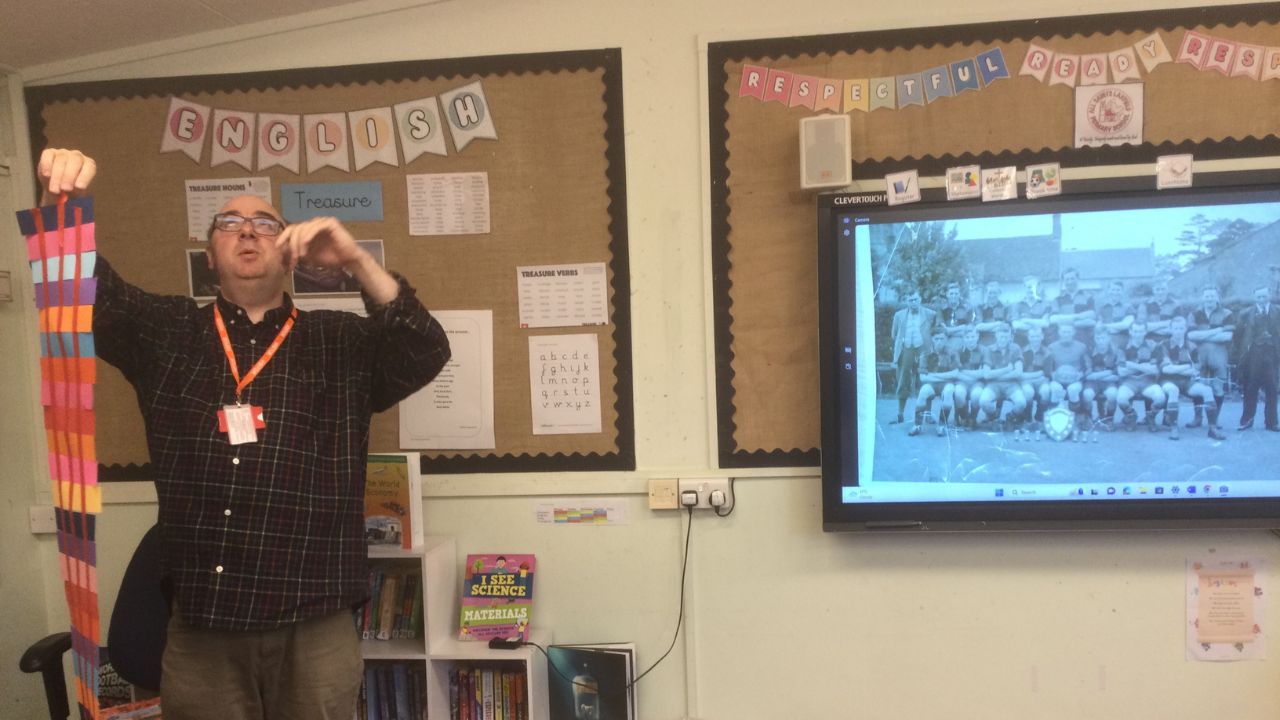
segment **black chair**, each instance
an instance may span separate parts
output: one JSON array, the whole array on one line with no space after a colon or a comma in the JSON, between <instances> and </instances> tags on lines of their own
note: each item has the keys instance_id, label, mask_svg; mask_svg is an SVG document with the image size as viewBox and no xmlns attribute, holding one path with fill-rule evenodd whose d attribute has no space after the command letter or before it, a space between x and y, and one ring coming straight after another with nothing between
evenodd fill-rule
<instances>
[{"instance_id":1,"label":"black chair","mask_svg":"<svg viewBox=\"0 0 1280 720\"><path fill-rule=\"evenodd\" d=\"M111 617L107 641L111 663L120 676L135 686L157 694L160 686L161 663L170 611L169 597L162 583L159 529L157 525L150 528L140 541L124 574ZM20 668L24 673L42 673L51 720L65 720L70 713L65 683L62 655L71 648L71 633L59 632L45 637L30 646L21 658Z\"/></svg>"}]
</instances>

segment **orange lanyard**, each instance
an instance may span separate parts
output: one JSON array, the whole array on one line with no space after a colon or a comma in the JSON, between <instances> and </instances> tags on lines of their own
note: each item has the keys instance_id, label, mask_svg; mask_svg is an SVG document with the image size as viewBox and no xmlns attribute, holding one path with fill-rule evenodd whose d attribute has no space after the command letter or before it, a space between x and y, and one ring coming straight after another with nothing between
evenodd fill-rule
<instances>
[{"instance_id":1,"label":"orange lanyard","mask_svg":"<svg viewBox=\"0 0 1280 720\"><path fill-rule=\"evenodd\" d=\"M237 382L236 389L236 401L239 405L243 389L251 383L265 366L274 356L291 330L297 317L297 311L295 307L274 340L259 359L244 377L240 377L237 363L222 316L216 302L214 308L214 319L233 378Z\"/></svg>"}]
</instances>

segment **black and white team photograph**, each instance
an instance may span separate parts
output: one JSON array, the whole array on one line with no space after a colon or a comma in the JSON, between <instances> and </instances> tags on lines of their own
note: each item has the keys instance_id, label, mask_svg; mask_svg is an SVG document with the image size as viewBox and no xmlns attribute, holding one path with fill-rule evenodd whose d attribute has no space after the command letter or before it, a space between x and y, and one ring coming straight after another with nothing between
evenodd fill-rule
<instances>
[{"instance_id":1,"label":"black and white team photograph","mask_svg":"<svg viewBox=\"0 0 1280 720\"><path fill-rule=\"evenodd\" d=\"M1280 478L1280 421L1277 417L1277 384L1280 379L1280 203L1264 203L977 218L871 225L859 229L859 240L869 246L872 287L859 293L860 307L875 311L875 459L877 477L912 482L1079 483L1083 486L1112 480L1124 487L1160 486L1160 493L1186 493L1201 485L1233 480Z\"/></svg>"}]
</instances>

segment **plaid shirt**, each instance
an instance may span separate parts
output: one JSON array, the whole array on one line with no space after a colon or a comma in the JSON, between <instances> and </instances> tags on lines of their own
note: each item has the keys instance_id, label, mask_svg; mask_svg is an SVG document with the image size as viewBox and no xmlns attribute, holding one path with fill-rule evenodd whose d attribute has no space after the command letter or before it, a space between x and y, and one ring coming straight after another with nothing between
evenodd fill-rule
<instances>
[{"instance_id":1,"label":"plaid shirt","mask_svg":"<svg viewBox=\"0 0 1280 720\"><path fill-rule=\"evenodd\" d=\"M367 597L366 546L363 537L363 497L371 413L386 410L433 379L449 358L448 338L402 278L397 298L378 307L366 296L370 318L333 311L299 312L294 328L277 353L244 392L243 402L264 407L265 425L255 443L232 446L218 429L217 410L235 402L235 386L213 319L212 305L199 308L191 298L154 296L127 283L100 257L94 328L98 356L120 369L136 390L145 425L159 503L164 569L183 619L191 625L213 629L246 630L272 628L357 605ZM267 312L261 322L252 324L243 310L219 296L218 301L241 373L247 372L273 340L293 307L286 293L283 306Z\"/></svg>"}]
</instances>

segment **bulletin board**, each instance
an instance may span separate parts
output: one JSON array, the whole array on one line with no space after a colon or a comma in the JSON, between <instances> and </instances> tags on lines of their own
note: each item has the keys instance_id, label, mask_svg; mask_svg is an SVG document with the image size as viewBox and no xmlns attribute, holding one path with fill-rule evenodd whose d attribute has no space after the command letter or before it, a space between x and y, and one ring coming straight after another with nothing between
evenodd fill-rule
<instances>
[{"instance_id":1,"label":"bulletin board","mask_svg":"<svg viewBox=\"0 0 1280 720\"><path fill-rule=\"evenodd\" d=\"M818 466L820 429L815 192L800 190L799 120L821 114L847 113L851 118L853 179L882 179L888 173L915 169L923 176L942 175L948 167L974 164L990 167L1058 162L1064 167L1154 162L1161 155L1191 153L1197 160L1280 155L1280 4L1270 3L899 30L711 43L708 47L711 222L719 461L722 467ZM1142 112L1100 113L1076 115L1076 95L1116 89L1142 102ZM1087 146L1090 123L1114 132L1119 118L1133 137L1124 144Z\"/></svg>"},{"instance_id":2,"label":"bulletin board","mask_svg":"<svg viewBox=\"0 0 1280 720\"><path fill-rule=\"evenodd\" d=\"M31 87L26 90L33 149L74 146L97 160L100 171L94 185L100 251L125 278L154 293L189 295L186 254L205 245L188 240L187 181L268 176L278 208L283 184L375 183L381 186L382 219L345 222L357 239L381 238L387 267L407 277L430 310L493 310L494 449L422 450L424 473L628 470L635 468L628 248L620 50L606 49L188 77L157 78ZM348 113L395 106L437 97L439 139L430 152L413 151L404 138L378 161L356 170L360 138L368 155L373 133L357 139L357 123L351 122L346 169L312 162L303 146L298 167L216 164L214 131L220 110L261 119L274 114L302 117L327 115L341 123ZM593 334L598 344L598 401L601 432L538 434L533 432L529 343L531 336ZM572 264L604 264L607 324L522 328L516 268ZM409 175L486 174L489 212L487 232L422 235L410 234ZM102 480L150 479L142 419L132 389L118 372L99 361L97 445ZM161 153L177 102L214 110L203 146ZM461 87L477 92L480 110L470 120L485 119L470 136L448 120L448 98ZM398 407L374 417L369 445L372 453L400 448Z\"/></svg>"}]
</instances>

